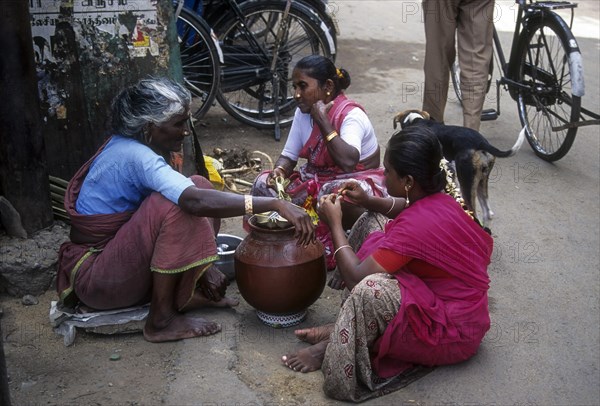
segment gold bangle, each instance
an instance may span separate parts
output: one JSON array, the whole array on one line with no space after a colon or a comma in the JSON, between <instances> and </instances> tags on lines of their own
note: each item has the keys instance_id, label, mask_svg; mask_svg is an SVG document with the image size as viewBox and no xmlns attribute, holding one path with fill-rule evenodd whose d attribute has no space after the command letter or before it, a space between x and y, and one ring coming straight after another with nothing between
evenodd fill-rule
<instances>
[{"instance_id":1,"label":"gold bangle","mask_svg":"<svg viewBox=\"0 0 600 406\"><path fill-rule=\"evenodd\" d=\"M286 169L282 166L280 165L278 165L274 168L276 169L280 169L285 173L283 174L287 174L287 173Z\"/></svg>"},{"instance_id":2,"label":"gold bangle","mask_svg":"<svg viewBox=\"0 0 600 406\"><path fill-rule=\"evenodd\" d=\"M334 251L333 256L334 258L338 252L339 251L344 248L353 248L350 245L346 244L347 245L343 245L339 247Z\"/></svg>"},{"instance_id":3,"label":"gold bangle","mask_svg":"<svg viewBox=\"0 0 600 406\"><path fill-rule=\"evenodd\" d=\"M337 131L335 130L334 130L325 137L327 142L329 142L334 138L339 135Z\"/></svg>"},{"instance_id":4,"label":"gold bangle","mask_svg":"<svg viewBox=\"0 0 600 406\"><path fill-rule=\"evenodd\" d=\"M252 195L244 195L245 209L245 214L250 215L254 214L253 213L253 208Z\"/></svg>"}]
</instances>

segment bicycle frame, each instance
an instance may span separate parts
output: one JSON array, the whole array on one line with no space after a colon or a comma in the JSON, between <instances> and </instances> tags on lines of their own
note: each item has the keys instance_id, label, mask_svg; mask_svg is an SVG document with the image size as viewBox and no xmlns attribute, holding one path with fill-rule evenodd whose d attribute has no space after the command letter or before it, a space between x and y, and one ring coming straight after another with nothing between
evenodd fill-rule
<instances>
[{"instance_id":1,"label":"bicycle frame","mask_svg":"<svg viewBox=\"0 0 600 406\"><path fill-rule=\"evenodd\" d=\"M572 45L570 50L569 59L573 84L572 89L573 95L581 97L585 94L585 90L582 61L580 51L575 38L570 31L574 16L574 8L578 5L567 1L551 2L535 2L531 0L515 0L518 8L508 63L495 26L493 32L493 40L495 52L501 72L501 77L496 83L497 95L496 93L497 106L496 113L500 116L500 86L504 86L514 100L517 100L519 90L531 90L529 86L515 81L521 63L517 59L519 38L523 30L527 29L529 21L534 18L551 19L555 20L561 25L565 25L570 36L569 41ZM551 10L555 9L571 9L571 20L568 26L561 17ZM529 69L537 69L534 65ZM540 75L544 74L539 70Z\"/></svg>"},{"instance_id":2,"label":"bicycle frame","mask_svg":"<svg viewBox=\"0 0 600 406\"><path fill-rule=\"evenodd\" d=\"M248 68L224 67L222 71L221 86L225 91L243 88L254 85L277 75L277 57L287 26L287 14L291 5L291 0L287 0L286 11L281 22L277 28L277 40L272 49L268 50L264 48L247 28L246 18L238 5L238 0L223 0L216 3L211 1L207 3L210 12L215 13L218 9L222 14L226 12L234 14L236 19L243 23L241 32L251 49L224 45L218 45L220 63L227 65L223 57L224 53L238 60L243 60L255 66ZM176 17L184 6L202 16L204 9L204 0L177 0ZM265 64L268 60L270 71ZM247 75L251 71L254 75Z\"/></svg>"},{"instance_id":3,"label":"bicycle frame","mask_svg":"<svg viewBox=\"0 0 600 406\"><path fill-rule=\"evenodd\" d=\"M177 17L184 6L201 16L203 15L204 7L204 0L177 0L177 7L175 13L175 19ZM236 0L224 0L220 2L220 7L217 9L223 12L233 12L239 20L245 22L245 18L240 9ZM267 57L267 52L247 30L243 32L246 39L258 52L259 50L263 57ZM223 63L223 58L220 51L221 63ZM210 1L209 5L213 3ZM221 49L220 45L218 49Z\"/></svg>"},{"instance_id":4,"label":"bicycle frame","mask_svg":"<svg viewBox=\"0 0 600 406\"><path fill-rule=\"evenodd\" d=\"M526 130L526 137L537 156L550 162L563 158L573 144L578 127L600 124L600 115L592 112L581 106L581 100L585 93L582 56L576 39L571 30L571 26L574 20L574 8L578 5L567 1L551 1L515 0L518 6L509 55L505 55L496 27L493 28L494 59L490 62L486 93L489 90L495 64L499 67L500 78L496 80L496 109L486 109L482 111L481 121L496 120L500 114L500 87L509 92L510 97L516 102L520 121ZM451 68L452 83L458 98L462 104L462 93L460 87L460 67L456 61ZM558 9L571 9L571 16L569 25L554 11Z\"/></svg>"}]
</instances>

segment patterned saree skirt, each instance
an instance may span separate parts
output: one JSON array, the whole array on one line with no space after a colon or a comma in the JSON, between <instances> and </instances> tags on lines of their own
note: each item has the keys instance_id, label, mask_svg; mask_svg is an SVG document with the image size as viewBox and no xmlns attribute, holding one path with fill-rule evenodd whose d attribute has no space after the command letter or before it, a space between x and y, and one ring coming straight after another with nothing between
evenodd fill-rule
<instances>
[{"instance_id":1,"label":"patterned saree skirt","mask_svg":"<svg viewBox=\"0 0 600 406\"><path fill-rule=\"evenodd\" d=\"M351 292L344 291L345 299L337 318L325 355L322 367L324 378L324 393L334 399L358 402L390 393L407 385L431 370L417 367L394 377L384 379L376 375L372 368L369 350L381 335L399 310L401 303L401 295L398 281L391 274L379 273L370 275L357 284ZM385 216L368 212L362 215L352 229L348 239L355 252L370 232L382 229L388 220Z\"/></svg>"}]
</instances>

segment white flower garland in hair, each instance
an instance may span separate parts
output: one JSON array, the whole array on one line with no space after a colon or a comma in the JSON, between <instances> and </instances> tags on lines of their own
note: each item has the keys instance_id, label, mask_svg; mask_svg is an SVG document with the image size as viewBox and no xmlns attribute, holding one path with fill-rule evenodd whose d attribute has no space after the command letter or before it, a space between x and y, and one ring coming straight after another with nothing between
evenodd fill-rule
<instances>
[{"instance_id":1,"label":"white flower garland in hair","mask_svg":"<svg viewBox=\"0 0 600 406\"><path fill-rule=\"evenodd\" d=\"M442 158L440 161L439 166L444 172L446 177L446 181L445 192L454 198L456 201L470 217L476 221L478 221L475 216L472 210L468 209L461 194L460 188L454 181L454 176L448 165L449 163L446 159Z\"/></svg>"}]
</instances>

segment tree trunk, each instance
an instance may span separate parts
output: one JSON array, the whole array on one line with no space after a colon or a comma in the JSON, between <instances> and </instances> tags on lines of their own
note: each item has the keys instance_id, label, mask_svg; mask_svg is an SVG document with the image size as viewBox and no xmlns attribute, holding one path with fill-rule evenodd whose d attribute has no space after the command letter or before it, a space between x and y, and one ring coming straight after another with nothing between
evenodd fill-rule
<instances>
[{"instance_id":1,"label":"tree trunk","mask_svg":"<svg viewBox=\"0 0 600 406\"><path fill-rule=\"evenodd\" d=\"M1 86L0 121L0 194L7 198L20 215L24 228L30 233L49 226L53 220L50 197L47 167L39 111L37 93L37 82L35 72L28 5L29 1L4 1L0 15L0 79Z\"/></svg>"},{"instance_id":2,"label":"tree trunk","mask_svg":"<svg viewBox=\"0 0 600 406\"><path fill-rule=\"evenodd\" d=\"M0 327L0 406L10 406L11 403L9 390L7 369L6 366L4 350L4 337L2 334L1 324Z\"/></svg>"}]
</instances>

